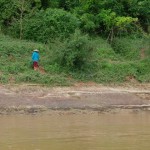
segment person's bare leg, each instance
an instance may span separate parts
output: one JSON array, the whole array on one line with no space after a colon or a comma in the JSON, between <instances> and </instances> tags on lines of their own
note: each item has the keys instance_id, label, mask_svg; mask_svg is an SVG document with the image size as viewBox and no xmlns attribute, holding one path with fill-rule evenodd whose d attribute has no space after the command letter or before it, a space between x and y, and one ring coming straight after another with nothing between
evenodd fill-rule
<instances>
[{"instance_id":1,"label":"person's bare leg","mask_svg":"<svg viewBox=\"0 0 150 150\"><path fill-rule=\"evenodd\" d=\"M34 70L37 71L38 69L38 67L34 67Z\"/></svg>"}]
</instances>

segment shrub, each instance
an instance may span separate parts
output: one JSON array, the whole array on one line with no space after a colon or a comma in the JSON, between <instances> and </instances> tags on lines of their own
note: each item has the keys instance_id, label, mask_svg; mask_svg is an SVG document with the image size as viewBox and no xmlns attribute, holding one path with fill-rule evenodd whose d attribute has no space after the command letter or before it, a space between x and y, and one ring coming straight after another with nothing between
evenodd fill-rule
<instances>
[{"instance_id":1,"label":"shrub","mask_svg":"<svg viewBox=\"0 0 150 150\"><path fill-rule=\"evenodd\" d=\"M58 49L53 49L53 56L55 56L56 57L54 61L55 61L63 67L71 71L80 70L84 70L84 69L88 63L92 63L91 61L95 46L93 45L91 41L87 35L83 35L79 32L81 31L76 31L75 34L74 34L63 43L60 43L60 46L56 48Z\"/></svg>"},{"instance_id":2,"label":"shrub","mask_svg":"<svg viewBox=\"0 0 150 150\"><path fill-rule=\"evenodd\" d=\"M68 35L74 32L77 27L78 27L79 23L78 19L72 14L63 10L59 9L51 9L49 8L44 11L42 10L30 18L31 17L28 17L24 18L23 23L23 38L45 43L54 39L57 37L61 37L62 38L70 36ZM16 23L18 24L14 24L11 28L11 32L12 30L15 36L19 37L19 22Z\"/></svg>"}]
</instances>

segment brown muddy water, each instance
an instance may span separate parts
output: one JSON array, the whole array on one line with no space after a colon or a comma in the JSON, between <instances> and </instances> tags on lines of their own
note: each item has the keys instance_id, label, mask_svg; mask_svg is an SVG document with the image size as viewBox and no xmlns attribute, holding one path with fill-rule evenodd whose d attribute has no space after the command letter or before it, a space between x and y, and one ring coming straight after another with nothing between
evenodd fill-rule
<instances>
[{"instance_id":1,"label":"brown muddy water","mask_svg":"<svg viewBox=\"0 0 150 150\"><path fill-rule=\"evenodd\" d=\"M67 114L35 115L20 115L0 116L0 150L150 150L150 114L145 112L146 113L131 113L103 114Z\"/></svg>"}]
</instances>

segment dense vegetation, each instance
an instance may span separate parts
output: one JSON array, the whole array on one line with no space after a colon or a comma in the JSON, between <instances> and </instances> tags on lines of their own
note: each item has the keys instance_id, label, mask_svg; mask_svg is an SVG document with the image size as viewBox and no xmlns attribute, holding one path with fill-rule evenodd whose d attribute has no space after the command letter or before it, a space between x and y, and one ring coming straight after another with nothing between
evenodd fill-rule
<instances>
[{"instance_id":1,"label":"dense vegetation","mask_svg":"<svg viewBox=\"0 0 150 150\"><path fill-rule=\"evenodd\" d=\"M75 1L67 0L0 0L0 12L1 10L0 20L0 83L18 83L22 82L46 84L51 85L69 85L75 81L93 81L99 83L125 82L126 81L150 82L150 39L149 35L150 25L150 0L73 0ZM40 63L42 67L40 72L33 71L31 67L31 54L33 49L39 49L41 58Z\"/></svg>"}]
</instances>

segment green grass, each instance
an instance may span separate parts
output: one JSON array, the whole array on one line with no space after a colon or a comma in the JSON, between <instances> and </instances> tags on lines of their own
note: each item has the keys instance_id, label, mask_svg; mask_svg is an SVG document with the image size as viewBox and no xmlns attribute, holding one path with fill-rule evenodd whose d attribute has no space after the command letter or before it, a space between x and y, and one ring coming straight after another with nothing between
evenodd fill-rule
<instances>
[{"instance_id":1,"label":"green grass","mask_svg":"<svg viewBox=\"0 0 150 150\"><path fill-rule=\"evenodd\" d=\"M0 35L0 82L3 83L34 83L38 84L57 85L69 85L74 81L69 81L67 76L63 73L55 73L57 72L56 65L54 64L52 65L48 60L52 59L51 58L49 53L50 49L47 48L46 45L38 43L31 42L18 40L19 39L13 39L9 37L2 35ZM40 56L41 58L40 65L44 67L46 71L46 73L34 72L31 66L32 64L31 58L32 52L35 48L40 50Z\"/></svg>"},{"instance_id":2,"label":"green grass","mask_svg":"<svg viewBox=\"0 0 150 150\"><path fill-rule=\"evenodd\" d=\"M99 83L113 83L130 82L129 78L133 78L139 82L150 82L150 54L149 39L129 39L131 38L116 39L112 45L111 45L101 38L94 38L90 41L93 46L93 52L90 59L86 64L84 69L78 70L69 70L59 64L54 58L57 58L57 55L54 56L54 51L57 49L61 49L62 44L64 46L60 41L56 41L47 45L41 43L37 43L23 40L13 39L7 36L0 35L0 83L29 83L42 84L52 86L65 86L70 85L77 81L93 81ZM40 53L40 64L44 69L46 73L35 72L31 67L31 55L33 49L39 49ZM141 48L144 48L144 59L141 55Z\"/></svg>"}]
</instances>

